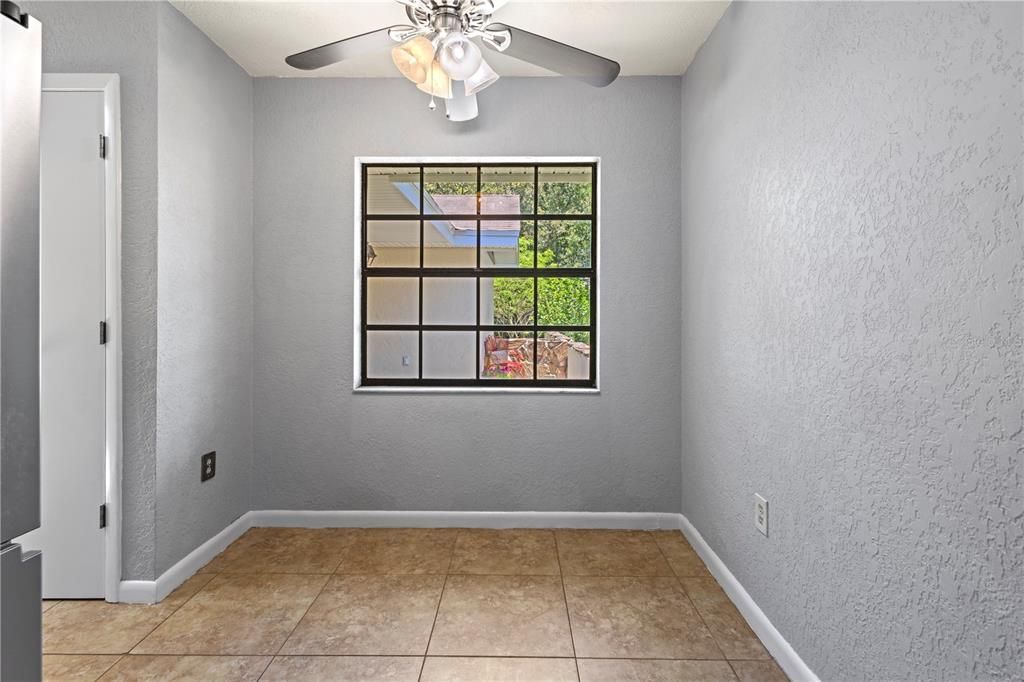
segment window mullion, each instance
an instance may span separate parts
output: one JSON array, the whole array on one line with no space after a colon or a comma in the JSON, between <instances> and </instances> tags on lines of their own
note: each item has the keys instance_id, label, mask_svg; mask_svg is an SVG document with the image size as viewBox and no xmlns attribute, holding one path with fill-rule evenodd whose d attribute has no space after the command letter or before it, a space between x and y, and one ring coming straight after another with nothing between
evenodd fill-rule
<instances>
[{"instance_id":1,"label":"window mullion","mask_svg":"<svg viewBox=\"0 0 1024 682\"><path fill-rule=\"evenodd\" d=\"M418 169L419 175L419 225L420 229L419 242L418 302L418 326L417 335L418 339L417 356L417 375L419 380L423 380L423 286L425 239L424 203L425 193L425 177L424 167L420 165Z\"/></svg>"},{"instance_id":2,"label":"window mullion","mask_svg":"<svg viewBox=\"0 0 1024 682\"><path fill-rule=\"evenodd\" d=\"M475 314L476 325L475 366L475 380L479 380L481 376L481 333L480 329L481 323L481 281L480 277L481 261L482 223L479 217L482 211L482 175L481 166L476 166L476 212L477 216L476 225L476 268L477 272L475 277L476 291L475 303L476 307Z\"/></svg>"},{"instance_id":3,"label":"window mullion","mask_svg":"<svg viewBox=\"0 0 1024 682\"><path fill-rule=\"evenodd\" d=\"M538 293L539 289L538 270L538 253L539 247L538 222L535 217L533 221L533 339L533 381L537 382L537 370L539 362L539 336L538 332L539 316L539 300ZM533 209L535 215L539 212L539 168L534 165L533 202Z\"/></svg>"},{"instance_id":4,"label":"window mullion","mask_svg":"<svg viewBox=\"0 0 1024 682\"><path fill-rule=\"evenodd\" d=\"M368 228L366 216L367 208L367 187L368 173L367 166L363 165L361 171L361 195L360 199L363 218L360 225L361 235L360 243L361 249L359 257L360 261L361 284L360 289L361 326L360 335L360 381L364 383L367 378L368 336L366 328L367 310L367 289L368 285L367 270L368 236Z\"/></svg>"}]
</instances>

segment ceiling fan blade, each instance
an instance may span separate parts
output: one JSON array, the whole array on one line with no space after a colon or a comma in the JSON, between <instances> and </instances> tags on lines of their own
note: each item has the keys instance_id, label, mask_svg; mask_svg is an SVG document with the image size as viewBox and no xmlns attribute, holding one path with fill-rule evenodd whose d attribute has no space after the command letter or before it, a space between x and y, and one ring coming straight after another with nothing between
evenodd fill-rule
<instances>
[{"instance_id":1,"label":"ceiling fan blade","mask_svg":"<svg viewBox=\"0 0 1024 682\"><path fill-rule=\"evenodd\" d=\"M616 62L569 45L503 23L492 23L487 26L487 30L500 31L508 31L511 39L502 53L597 87L607 86L616 79L620 71L620 65ZM485 41L489 48L497 48Z\"/></svg>"},{"instance_id":2,"label":"ceiling fan blade","mask_svg":"<svg viewBox=\"0 0 1024 682\"><path fill-rule=\"evenodd\" d=\"M390 35L390 30L403 27L394 26L380 29L347 38L291 55L285 58L286 63L295 68L305 70L314 70L364 54L389 50L396 45Z\"/></svg>"}]
</instances>

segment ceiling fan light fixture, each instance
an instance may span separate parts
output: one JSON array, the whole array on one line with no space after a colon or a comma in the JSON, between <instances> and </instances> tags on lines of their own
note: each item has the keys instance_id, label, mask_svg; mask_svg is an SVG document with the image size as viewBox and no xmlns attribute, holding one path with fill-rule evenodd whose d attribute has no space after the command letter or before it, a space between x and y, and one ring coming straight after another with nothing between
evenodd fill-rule
<instances>
[{"instance_id":1,"label":"ceiling fan light fixture","mask_svg":"<svg viewBox=\"0 0 1024 682\"><path fill-rule=\"evenodd\" d=\"M425 83L428 78L428 71L434 57L434 48L430 40L422 36L418 36L392 49L392 59L397 69L410 81L417 84Z\"/></svg>"},{"instance_id":2,"label":"ceiling fan light fixture","mask_svg":"<svg viewBox=\"0 0 1024 682\"><path fill-rule=\"evenodd\" d=\"M389 49L397 69L420 90L430 95L429 109L436 110L436 97L451 100L454 94L452 80L464 81L458 93L459 101L445 105L451 120L468 120L476 116L475 95L498 80L499 76L483 59L481 48L492 50L596 87L604 87L616 80L621 66L615 61L570 45L492 19L492 14L504 6L508 0L399 0L411 25L396 25L344 38L287 56L285 62L295 69L315 70L379 50Z\"/></svg>"},{"instance_id":3,"label":"ceiling fan light fixture","mask_svg":"<svg viewBox=\"0 0 1024 682\"><path fill-rule=\"evenodd\" d=\"M457 80L464 80L472 76L477 70L483 60L480 48L471 40L459 31L454 31L443 39L438 58L441 65L450 78Z\"/></svg>"},{"instance_id":4,"label":"ceiling fan light fixture","mask_svg":"<svg viewBox=\"0 0 1024 682\"><path fill-rule=\"evenodd\" d=\"M454 93L452 98L445 101L446 109L446 118L451 121L456 122L463 122L477 118L478 114L478 108L477 99L474 94L461 95Z\"/></svg>"},{"instance_id":5,"label":"ceiling fan light fixture","mask_svg":"<svg viewBox=\"0 0 1024 682\"><path fill-rule=\"evenodd\" d=\"M436 59L427 70L427 77L423 83L417 84L417 88L422 91L433 96L448 99L452 98L452 87L451 80L442 68Z\"/></svg>"},{"instance_id":6,"label":"ceiling fan light fixture","mask_svg":"<svg viewBox=\"0 0 1024 682\"><path fill-rule=\"evenodd\" d=\"M493 70L485 60L481 60L480 68L464 81L464 89L466 96L475 95L495 82L499 79L499 75Z\"/></svg>"}]
</instances>

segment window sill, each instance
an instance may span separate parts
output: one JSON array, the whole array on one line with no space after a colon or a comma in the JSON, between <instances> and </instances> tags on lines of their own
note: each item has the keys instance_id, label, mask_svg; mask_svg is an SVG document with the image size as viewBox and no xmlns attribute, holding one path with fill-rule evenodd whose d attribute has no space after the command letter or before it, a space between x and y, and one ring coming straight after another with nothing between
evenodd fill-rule
<instances>
[{"instance_id":1,"label":"window sill","mask_svg":"<svg viewBox=\"0 0 1024 682\"><path fill-rule=\"evenodd\" d=\"M478 386L466 387L406 386L389 387L385 386L359 386L352 389L354 394L527 394L531 395L542 394L565 394L600 395L600 388L581 388L577 387L555 388L544 387L534 388L476 387Z\"/></svg>"}]
</instances>

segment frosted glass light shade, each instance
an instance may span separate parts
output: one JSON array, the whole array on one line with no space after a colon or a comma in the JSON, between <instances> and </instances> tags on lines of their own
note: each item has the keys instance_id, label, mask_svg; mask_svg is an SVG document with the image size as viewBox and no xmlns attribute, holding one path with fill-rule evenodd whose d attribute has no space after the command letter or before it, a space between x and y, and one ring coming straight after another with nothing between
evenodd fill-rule
<instances>
[{"instance_id":1,"label":"frosted glass light shade","mask_svg":"<svg viewBox=\"0 0 1024 682\"><path fill-rule=\"evenodd\" d=\"M463 95L456 92L451 99L446 100L446 117L453 122L459 122L471 120L478 116L478 108L476 96L472 94L468 95Z\"/></svg>"},{"instance_id":2,"label":"frosted glass light shade","mask_svg":"<svg viewBox=\"0 0 1024 682\"><path fill-rule=\"evenodd\" d=\"M459 32L453 32L445 38L440 48L438 58L442 67L451 79L458 80L464 80L470 77L479 67L483 59L479 47L463 34Z\"/></svg>"},{"instance_id":3,"label":"frosted glass light shade","mask_svg":"<svg viewBox=\"0 0 1024 682\"><path fill-rule=\"evenodd\" d=\"M417 84L417 88L422 91L437 97L448 99L452 97L452 87L451 80L441 67L439 63L435 60L431 68L427 69L427 78L423 83Z\"/></svg>"},{"instance_id":4,"label":"frosted glass light shade","mask_svg":"<svg viewBox=\"0 0 1024 682\"><path fill-rule=\"evenodd\" d=\"M417 84L425 83L427 79L429 67L434 57L434 48L430 40L423 36L418 36L392 49L392 60L400 72L409 80Z\"/></svg>"},{"instance_id":5,"label":"frosted glass light shade","mask_svg":"<svg viewBox=\"0 0 1024 682\"><path fill-rule=\"evenodd\" d=\"M485 60L481 59L480 67L468 78L464 82L464 90L466 95L474 95L484 89L498 80L499 76L489 65Z\"/></svg>"}]
</instances>

